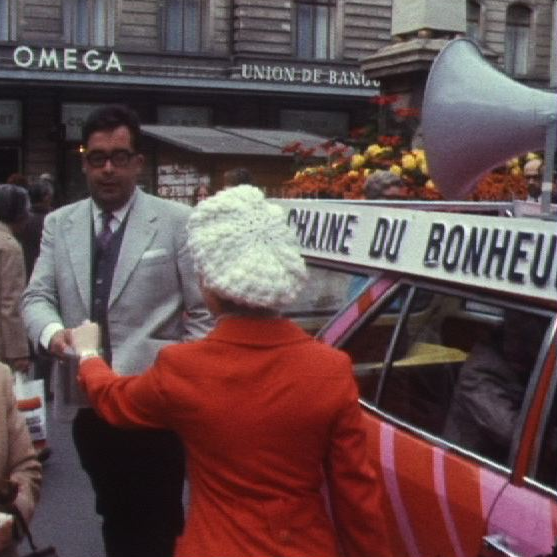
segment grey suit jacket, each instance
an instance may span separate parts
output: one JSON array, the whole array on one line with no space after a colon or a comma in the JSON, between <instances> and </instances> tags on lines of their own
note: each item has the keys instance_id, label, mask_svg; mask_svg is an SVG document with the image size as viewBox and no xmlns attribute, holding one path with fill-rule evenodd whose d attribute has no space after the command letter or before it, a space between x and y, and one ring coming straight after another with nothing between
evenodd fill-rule
<instances>
[{"instance_id":1,"label":"grey suit jacket","mask_svg":"<svg viewBox=\"0 0 557 557\"><path fill-rule=\"evenodd\" d=\"M140 373L153 363L160 348L170 343L198 338L204 335L213 323L203 301L186 246L186 226L190 209L184 205L152 196L138 190L130 210L118 260L114 274L108 307L108 318L112 349L112 367L120 373L128 375ZM92 214L91 199L86 199L54 211L46 217L39 256L29 283L22 297L22 312L28 335L37 348L43 327L53 322L59 322L65 327L75 327L90 317L92 259L91 248Z\"/></svg>"}]
</instances>

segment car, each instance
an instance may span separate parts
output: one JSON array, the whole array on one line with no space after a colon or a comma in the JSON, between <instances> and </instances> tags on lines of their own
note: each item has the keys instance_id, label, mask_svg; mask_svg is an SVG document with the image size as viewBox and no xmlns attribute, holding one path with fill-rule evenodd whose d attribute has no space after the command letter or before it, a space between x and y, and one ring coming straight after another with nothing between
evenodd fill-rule
<instances>
[{"instance_id":1,"label":"car","mask_svg":"<svg viewBox=\"0 0 557 557\"><path fill-rule=\"evenodd\" d=\"M384 488L384 512L396 557L469 557L501 555L527 557L556 555L557 523L557 317L557 227L554 219L506 216L517 212L511 203L483 211L483 204L431 203L413 205L307 199L286 199L278 201L285 209L288 223L295 233L311 272L307 288L289 314L323 341L344 350L351 356L368 438L368 453Z\"/></svg>"}]
</instances>

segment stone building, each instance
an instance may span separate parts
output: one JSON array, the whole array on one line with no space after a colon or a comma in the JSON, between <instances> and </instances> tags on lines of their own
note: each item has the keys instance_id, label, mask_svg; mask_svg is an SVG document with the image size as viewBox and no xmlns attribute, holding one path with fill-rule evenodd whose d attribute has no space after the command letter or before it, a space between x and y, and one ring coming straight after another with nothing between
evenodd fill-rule
<instances>
[{"instance_id":1,"label":"stone building","mask_svg":"<svg viewBox=\"0 0 557 557\"><path fill-rule=\"evenodd\" d=\"M557 0L392 0L391 41L370 55L362 54L362 69L367 77L381 81L383 94L398 94L401 106L421 107L428 72L435 57L448 40L460 36L467 36L475 40L486 58L513 80L531 87L557 89ZM474 67L461 68L467 79L474 79Z\"/></svg>"},{"instance_id":2,"label":"stone building","mask_svg":"<svg viewBox=\"0 0 557 557\"><path fill-rule=\"evenodd\" d=\"M479 40L486 54L515 78L533 86L556 86L557 0L27 0L0 0L0 181L17 170L32 179L46 171L57 177L57 203L65 203L86 194L80 161L80 126L90 109L109 102L125 102L137 110L145 126L144 149L148 158L141 185L152 192L187 198L195 184L205 180L218 187L222 172L231 166L249 166L259 184L272 188L292 171L291 157L282 155L280 146L300 132L316 134L320 138L341 138L370 119L370 96L397 91L407 106L420 106L424 79L433 58L449 37L468 32ZM179 135L167 126L182 126Z\"/></svg>"},{"instance_id":3,"label":"stone building","mask_svg":"<svg viewBox=\"0 0 557 557\"><path fill-rule=\"evenodd\" d=\"M80 129L84 117L95 106L111 102L124 102L136 109L152 134L146 134L147 163L142 182L148 190L157 191L161 176L170 185L182 179L181 193L188 196L197 181L207 180L218 186L221 172L229 166L250 165L258 182L269 187L280 181L286 167L276 135L269 139L264 130L284 130L284 140L293 136L287 131L300 130L328 138L342 137L368 117L370 97L378 93L378 84L362 76L358 60L390 42L391 0L0 0L0 181L16 170L32 178L49 171L57 177L57 203L67 202L85 195L79 152ZM236 152L241 141L233 135L236 128L262 130L258 137L242 138L243 142L253 141L242 156ZM164 133L168 124L188 127L179 140Z\"/></svg>"}]
</instances>

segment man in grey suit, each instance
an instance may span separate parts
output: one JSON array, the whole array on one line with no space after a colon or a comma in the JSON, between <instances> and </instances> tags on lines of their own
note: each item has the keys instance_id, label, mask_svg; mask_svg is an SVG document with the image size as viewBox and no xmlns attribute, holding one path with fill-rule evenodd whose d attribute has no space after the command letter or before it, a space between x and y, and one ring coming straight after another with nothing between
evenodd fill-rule
<instances>
[{"instance_id":1,"label":"man in grey suit","mask_svg":"<svg viewBox=\"0 0 557 557\"><path fill-rule=\"evenodd\" d=\"M103 357L124 376L140 373L153 363L160 348L175 341L198 339L211 327L211 319L202 299L186 248L186 225L190 210L185 206L146 194L136 187L136 180L142 168L143 158L139 151L140 126L136 114L127 108L114 105L95 110L83 125L83 170L87 177L91 197L49 213L45 221L40 254L22 301L23 316L29 336L37 349L47 350L62 362L71 362L70 330L88 318L101 324ZM90 476L97 499L97 512L103 516L103 535L107 557L171 557L176 539L183 527L182 491L184 475L184 456L180 441L170 431L138 430L120 430L109 425L88 407L80 407L73 421L74 442L84 468Z\"/></svg>"}]
</instances>

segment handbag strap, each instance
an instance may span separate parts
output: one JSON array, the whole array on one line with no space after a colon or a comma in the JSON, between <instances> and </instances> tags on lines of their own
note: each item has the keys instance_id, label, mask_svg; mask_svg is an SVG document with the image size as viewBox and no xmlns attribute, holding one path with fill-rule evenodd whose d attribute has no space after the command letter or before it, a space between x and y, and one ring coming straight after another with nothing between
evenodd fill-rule
<instances>
[{"instance_id":1,"label":"handbag strap","mask_svg":"<svg viewBox=\"0 0 557 557\"><path fill-rule=\"evenodd\" d=\"M28 541L29 545L34 553L37 551L37 547L35 544L27 523L18 507L14 504L9 505L9 511L14 517L17 525L23 532Z\"/></svg>"}]
</instances>

